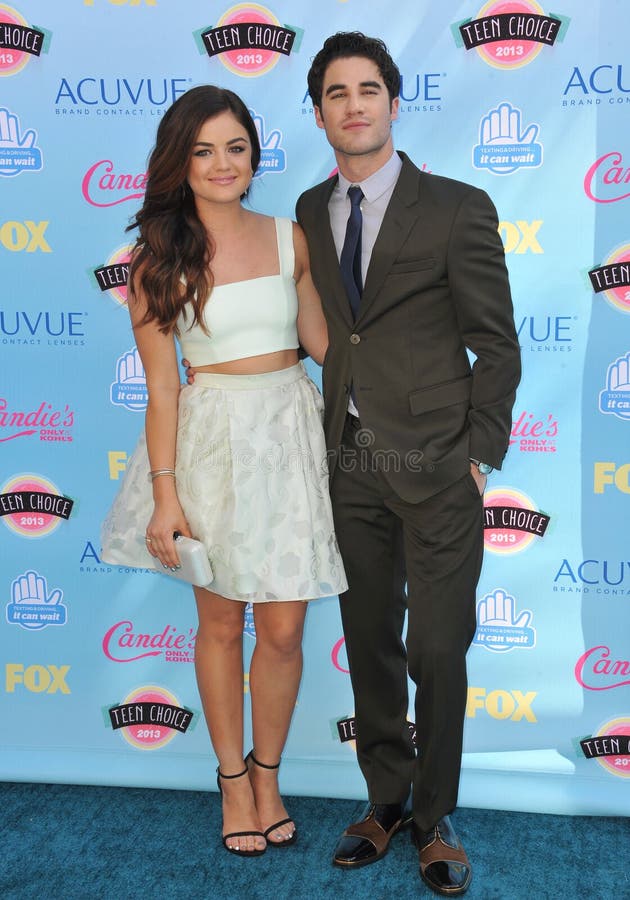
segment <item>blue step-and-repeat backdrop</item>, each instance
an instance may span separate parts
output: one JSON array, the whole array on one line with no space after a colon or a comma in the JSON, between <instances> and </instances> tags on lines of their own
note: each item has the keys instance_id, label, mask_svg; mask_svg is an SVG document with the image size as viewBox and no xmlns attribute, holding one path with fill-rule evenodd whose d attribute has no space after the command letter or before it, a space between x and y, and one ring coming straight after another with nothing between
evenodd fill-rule
<instances>
[{"instance_id":1,"label":"blue step-and-repeat backdrop","mask_svg":"<svg viewBox=\"0 0 630 900\"><path fill-rule=\"evenodd\" d=\"M147 387L125 309L129 235L124 230L143 195L147 159L161 115L190 86L213 81L243 96L260 131L263 155L250 200L255 210L291 216L298 193L329 175L336 164L307 97L305 73L325 37L337 30L359 30L384 38L404 75L394 142L425 170L475 183L496 202L511 277L524 374L514 411L511 447L504 469L490 477L485 504L486 555L478 592L478 629L470 655L461 805L570 813L624 814L630 809L630 122L629 5L626 0L561 0L551 9L530 0L397 1L363 0L271 0L263 4L198 0L19 0L0 4L0 554L1 742L0 779L212 789L214 765L192 666L196 616L191 589L153 572L106 565L99 557L99 529L143 424ZM310 604L305 635L305 672L282 767L286 792L360 798L365 790L355 758L353 704L337 601L332 597ZM256 636L249 613L244 638L246 672ZM131 718L126 705L135 703L144 715Z\"/></svg>"}]
</instances>

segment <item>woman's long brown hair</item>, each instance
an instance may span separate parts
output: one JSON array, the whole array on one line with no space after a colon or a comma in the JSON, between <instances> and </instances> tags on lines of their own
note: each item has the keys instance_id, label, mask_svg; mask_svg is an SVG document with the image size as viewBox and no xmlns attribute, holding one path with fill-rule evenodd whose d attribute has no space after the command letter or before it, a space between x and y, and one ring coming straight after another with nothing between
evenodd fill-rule
<instances>
[{"instance_id":1,"label":"woman's long brown hair","mask_svg":"<svg viewBox=\"0 0 630 900\"><path fill-rule=\"evenodd\" d=\"M138 228L139 232L131 255L130 284L145 293L148 307L143 322L156 321L164 334L177 330L176 321L184 305L190 302L193 312L192 322L205 329L201 315L213 285L210 264L214 254L212 239L198 217L192 192L187 181L187 174L197 136L205 121L227 111L231 112L247 132L251 143L251 163L254 174L260 161L260 145L256 127L245 104L234 92L211 85L191 88L167 110L158 128L155 146L149 159L147 184L143 204L126 230Z\"/></svg>"}]
</instances>

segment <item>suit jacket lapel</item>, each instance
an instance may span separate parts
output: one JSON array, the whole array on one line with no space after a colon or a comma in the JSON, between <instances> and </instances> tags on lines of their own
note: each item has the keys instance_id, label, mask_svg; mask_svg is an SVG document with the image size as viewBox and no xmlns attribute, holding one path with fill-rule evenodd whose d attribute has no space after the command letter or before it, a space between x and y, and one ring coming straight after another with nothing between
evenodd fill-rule
<instances>
[{"instance_id":1,"label":"suit jacket lapel","mask_svg":"<svg viewBox=\"0 0 630 900\"><path fill-rule=\"evenodd\" d=\"M367 274L357 324L361 322L368 311L411 229L419 217L420 197L420 172L403 153L399 153L404 163L386 211L373 249Z\"/></svg>"}]
</instances>

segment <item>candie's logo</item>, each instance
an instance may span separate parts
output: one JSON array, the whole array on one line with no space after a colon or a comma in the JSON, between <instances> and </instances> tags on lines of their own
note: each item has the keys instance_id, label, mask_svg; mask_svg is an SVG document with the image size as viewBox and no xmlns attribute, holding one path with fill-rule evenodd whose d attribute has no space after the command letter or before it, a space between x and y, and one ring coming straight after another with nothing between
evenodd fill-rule
<instances>
[{"instance_id":1,"label":"candie's logo","mask_svg":"<svg viewBox=\"0 0 630 900\"><path fill-rule=\"evenodd\" d=\"M52 404L42 401L36 409L12 409L5 398L0 397L0 443L21 438L27 438L39 433L39 441L72 443L73 438L70 430L74 424L74 411L65 404L63 409L54 407Z\"/></svg>"},{"instance_id":2,"label":"candie's logo","mask_svg":"<svg viewBox=\"0 0 630 900\"><path fill-rule=\"evenodd\" d=\"M503 69L514 69L522 67L533 61L545 46L553 46L557 39L563 40L568 22L554 15L547 16L539 5L531 0L491 0L481 8L476 18L455 23L451 28L457 46L464 46L466 50L475 49L482 60L493 67Z\"/></svg>"},{"instance_id":3,"label":"candie's logo","mask_svg":"<svg viewBox=\"0 0 630 900\"><path fill-rule=\"evenodd\" d=\"M630 685L630 660L611 658L611 649L606 645L599 645L590 648L577 660L574 673L576 680L583 688L593 691L600 691L609 690Z\"/></svg>"},{"instance_id":4,"label":"candie's logo","mask_svg":"<svg viewBox=\"0 0 630 900\"><path fill-rule=\"evenodd\" d=\"M594 735L580 739L579 744L583 757L590 760L594 759L608 772L622 778L630 779L630 717L625 714L603 724Z\"/></svg>"},{"instance_id":5,"label":"candie's logo","mask_svg":"<svg viewBox=\"0 0 630 900\"><path fill-rule=\"evenodd\" d=\"M599 411L605 414L611 414L623 420L630 420L630 351L622 357L618 358L608 366L605 389L600 392L599 399Z\"/></svg>"},{"instance_id":6,"label":"candie's logo","mask_svg":"<svg viewBox=\"0 0 630 900\"><path fill-rule=\"evenodd\" d=\"M47 52L50 41L50 34L43 29L31 27L23 17L14 9L4 4L0 4L0 76L11 76L22 70L33 56L39 57L42 52Z\"/></svg>"},{"instance_id":7,"label":"candie's logo","mask_svg":"<svg viewBox=\"0 0 630 900\"><path fill-rule=\"evenodd\" d=\"M60 494L59 489L50 481L37 474L22 474L12 477L0 490L0 516L7 527L18 535L28 538L36 538L48 536L60 525L61 521L69 519L74 501Z\"/></svg>"},{"instance_id":8,"label":"candie's logo","mask_svg":"<svg viewBox=\"0 0 630 900\"><path fill-rule=\"evenodd\" d=\"M185 734L193 720L194 712L181 706L174 694L162 687L152 685L133 690L122 703L108 708L106 712L106 724L114 730L119 730L123 738L137 750L154 750L163 747L171 741L177 733Z\"/></svg>"},{"instance_id":9,"label":"candie's logo","mask_svg":"<svg viewBox=\"0 0 630 900\"><path fill-rule=\"evenodd\" d=\"M552 453L556 452L556 438L558 434L558 422L551 413L539 416L524 410L517 418L513 420L510 439L510 445L515 446L522 452L535 452Z\"/></svg>"},{"instance_id":10,"label":"candie's logo","mask_svg":"<svg viewBox=\"0 0 630 900\"><path fill-rule=\"evenodd\" d=\"M536 537L543 537L549 523L549 516L537 510L532 500L523 493L511 488L498 488L486 492L484 500L484 543L487 550L503 555L517 553L527 548Z\"/></svg>"},{"instance_id":11,"label":"candie's logo","mask_svg":"<svg viewBox=\"0 0 630 900\"><path fill-rule=\"evenodd\" d=\"M614 308L626 313L630 313L630 242L613 251L602 265L589 271L589 277L595 294L603 294L608 303Z\"/></svg>"},{"instance_id":12,"label":"candie's logo","mask_svg":"<svg viewBox=\"0 0 630 900\"><path fill-rule=\"evenodd\" d=\"M130 200L142 198L146 187L147 173L126 173L116 171L112 160L104 159L93 164L84 175L82 182L82 193L84 198L89 204L99 207L110 207Z\"/></svg>"},{"instance_id":13,"label":"candie's logo","mask_svg":"<svg viewBox=\"0 0 630 900\"><path fill-rule=\"evenodd\" d=\"M339 671L345 674L349 674L349 670L345 642L345 637L342 637L337 640L332 649L331 654L331 660L334 667Z\"/></svg>"},{"instance_id":14,"label":"candie's logo","mask_svg":"<svg viewBox=\"0 0 630 900\"><path fill-rule=\"evenodd\" d=\"M178 630L175 626L167 625L159 632L144 632L135 628L131 620L122 620L111 626L106 633L102 642L103 654L111 661L117 663L127 663L147 658L162 656L166 662L194 662L194 651L196 632L191 626L184 632Z\"/></svg>"},{"instance_id":15,"label":"candie's logo","mask_svg":"<svg viewBox=\"0 0 630 900\"><path fill-rule=\"evenodd\" d=\"M210 58L217 57L226 68L234 74L246 77L258 77L270 71L277 63L281 56L289 56L294 46L299 29L282 25L272 12L259 4L246 2L230 8L214 27L201 29L194 36L201 53L206 52Z\"/></svg>"},{"instance_id":16,"label":"candie's logo","mask_svg":"<svg viewBox=\"0 0 630 900\"><path fill-rule=\"evenodd\" d=\"M584 180L584 190L588 198L597 203L611 203L623 200L630 197L630 167L625 165L622 154L617 151L610 151L597 158L586 173Z\"/></svg>"},{"instance_id":17,"label":"candie's logo","mask_svg":"<svg viewBox=\"0 0 630 900\"><path fill-rule=\"evenodd\" d=\"M120 305L125 305L127 301L127 285L130 259L132 248L130 244L116 249L111 255L105 264L95 269L94 274L97 284L102 292L109 292L110 296Z\"/></svg>"}]
</instances>

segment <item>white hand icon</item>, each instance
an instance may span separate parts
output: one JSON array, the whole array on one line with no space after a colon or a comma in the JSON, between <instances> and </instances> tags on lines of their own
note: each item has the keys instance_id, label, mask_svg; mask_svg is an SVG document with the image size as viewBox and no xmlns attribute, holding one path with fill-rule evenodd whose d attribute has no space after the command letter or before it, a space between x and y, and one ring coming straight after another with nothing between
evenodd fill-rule
<instances>
[{"instance_id":1,"label":"white hand icon","mask_svg":"<svg viewBox=\"0 0 630 900\"><path fill-rule=\"evenodd\" d=\"M132 348L134 349L126 353L119 359L117 369L117 379L119 383L144 383L146 379L145 371L140 358L137 348Z\"/></svg>"},{"instance_id":2,"label":"white hand icon","mask_svg":"<svg viewBox=\"0 0 630 900\"><path fill-rule=\"evenodd\" d=\"M497 589L493 594L486 596L478 605L478 624L499 626L515 628L526 628L531 620L531 612L525 609L516 620L515 617L515 603L514 598L507 595L502 589Z\"/></svg>"},{"instance_id":3,"label":"white hand icon","mask_svg":"<svg viewBox=\"0 0 630 900\"><path fill-rule=\"evenodd\" d=\"M612 391L622 389L626 390L630 388L630 353L627 353L625 357L621 357L613 364L609 365L607 390Z\"/></svg>"},{"instance_id":4,"label":"white hand icon","mask_svg":"<svg viewBox=\"0 0 630 900\"><path fill-rule=\"evenodd\" d=\"M508 103L502 103L495 109L491 110L481 121L480 136L480 141L482 145L507 144L528 144L534 142L538 133L538 125L532 124L525 133L521 135L521 115L520 110L514 108Z\"/></svg>"},{"instance_id":5,"label":"white hand icon","mask_svg":"<svg viewBox=\"0 0 630 900\"><path fill-rule=\"evenodd\" d=\"M250 110L259 138L261 146L261 150L275 150L279 147L282 137L281 132L277 129L271 132L265 137L264 130L264 121L262 116L254 113Z\"/></svg>"},{"instance_id":6,"label":"white hand icon","mask_svg":"<svg viewBox=\"0 0 630 900\"><path fill-rule=\"evenodd\" d=\"M56 588L47 596L48 588L46 579L33 571L28 571L13 582L13 590L12 595L14 604L24 603L32 605L46 605L53 606L59 603L62 597L62 591Z\"/></svg>"},{"instance_id":7,"label":"white hand icon","mask_svg":"<svg viewBox=\"0 0 630 900\"><path fill-rule=\"evenodd\" d=\"M20 139L19 132L19 125L17 116L10 113L8 109L4 108L0 108L0 147L5 148L22 148L27 149L33 147L36 139L36 134L34 130L28 130Z\"/></svg>"}]
</instances>

